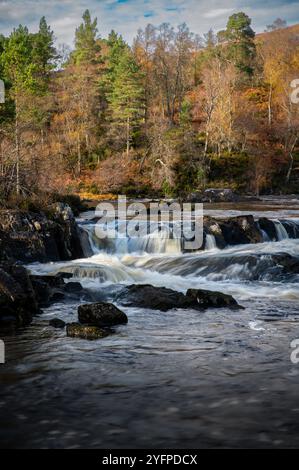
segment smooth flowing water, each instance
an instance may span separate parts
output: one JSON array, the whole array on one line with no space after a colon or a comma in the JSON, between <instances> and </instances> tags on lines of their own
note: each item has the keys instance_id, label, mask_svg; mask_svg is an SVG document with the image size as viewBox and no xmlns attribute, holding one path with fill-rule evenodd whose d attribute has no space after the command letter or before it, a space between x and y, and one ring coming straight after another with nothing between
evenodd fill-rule
<instances>
[{"instance_id":1,"label":"smooth flowing water","mask_svg":"<svg viewBox=\"0 0 299 470\"><path fill-rule=\"evenodd\" d=\"M264 244L242 245L219 250L212 236L208 238L205 251L184 255L177 240L169 240L165 231L158 239L149 236L139 240L120 240L104 244L95 237L91 214L84 214L79 221L89 242L85 259L64 263L36 264L29 267L36 274L53 274L60 271L73 273L74 278L90 291L95 300L113 301L124 285L145 284L167 287L184 292L190 288L206 288L231 294L245 307L245 311L209 310L205 312L174 310L166 313L136 308L122 308L129 316L129 325L116 328L116 333L106 339L93 342L67 338L64 331L58 331L48 327L50 318L58 317L67 322L77 321L77 305L62 301L50 307L27 328L19 332L17 337L5 337L7 362L0 370L0 411L1 421L0 440L2 446L28 448L156 448L251 447L299 447L299 365L291 362L291 342L299 336L299 275L283 269L279 262L281 253L299 257L299 240L290 239L282 221L287 219L292 224L299 224L299 206L293 200L291 209L286 200L275 208L272 200L270 208L255 208L260 216L272 214L279 242L271 242L264 233ZM209 209L209 215L220 217L244 213L241 207Z\"/></svg>"}]
</instances>

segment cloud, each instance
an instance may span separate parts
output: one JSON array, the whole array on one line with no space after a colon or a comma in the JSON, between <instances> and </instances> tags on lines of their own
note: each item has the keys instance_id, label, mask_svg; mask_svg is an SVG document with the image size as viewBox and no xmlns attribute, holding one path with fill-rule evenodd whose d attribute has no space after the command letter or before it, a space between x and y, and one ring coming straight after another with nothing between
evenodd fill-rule
<instances>
[{"instance_id":1,"label":"cloud","mask_svg":"<svg viewBox=\"0 0 299 470\"><path fill-rule=\"evenodd\" d=\"M235 12L244 11L253 18L253 26L256 31L263 31L266 25L272 22L278 17L286 19L290 24L299 22L299 0L146 0L11 0L0 0L0 33L7 34L20 23L27 24L32 32L37 30L40 17L45 15L57 38L57 42L73 43L75 29L80 23L83 11L88 7L93 15L98 17L100 34L105 37L112 28L120 32L130 43L135 35L138 28L145 27L148 22L159 24L163 22L169 22L175 25L186 22L192 31L201 35L212 27L216 30L223 29L229 16Z\"/></svg>"},{"instance_id":2,"label":"cloud","mask_svg":"<svg viewBox=\"0 0 299 470\"><path fill-rule=\"evenodd\" d=\"M234 11L232 8L217 8L219 9L214 9L207 12L202 15L206 18L212 18L223 17L224 15L228 15L227 16Z\"/></svg>"}]
</instances>

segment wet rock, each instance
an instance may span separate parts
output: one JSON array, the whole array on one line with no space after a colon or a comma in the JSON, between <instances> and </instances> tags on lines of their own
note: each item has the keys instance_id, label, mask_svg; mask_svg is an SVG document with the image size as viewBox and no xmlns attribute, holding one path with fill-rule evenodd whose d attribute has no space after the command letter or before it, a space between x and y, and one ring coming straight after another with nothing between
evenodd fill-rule
<instances>
[{"instance_id":1,"label":"wet rock","mask_svg":"<svg viewBox=\"0 0 299 470\"><path fill-rule=\"evenodd\" d=\"M83 324L93 325L91 326L105 327L117 325L124 324L128 323L128 319L125 313L124 313L112 304L108 303L96 303L94 304L88 304L79 306L78 310L79 322Z\"/></svg>"},{"instance_id":2,"label":"wet rock","mask_svg":"<svg viewBox=\"0 0 299 470\"><path fill-rule=\"evenodd\" d=\"M292 221L281 221L282 224L286 230L290 239L299 239L299 226L296 222Z\"/></svg>"},{"instance_id":3,"label":"wet rock","mask_svg":"<svg viewBox=\"0 0 299 470\"><path fill-rule=\"evenodd\" d=\"M282 253L280 254L272 255L272 258L275 263L282 268L282 273L285 274L299 274L299 257L296 257L286 253Z\"/></svg>"},{"instance_id":4,"label":"wet rock","mask_svg":"<svg viewBox=\"0 0 299 470\"><path fill-rule=\"evenodd\" d=\"M28 325L32 320L33 315L39 313L39 309L34 290L27 271L24 267L16 265L0 265L0 324L11 322L18 326Z\"/></svg>"},{"instance_id":5,"label":"wet rock","mask_svg":"<svg viewBox=\"0 0 299 470\"><path fill-rule=\"evenodd\" d=\"M125 288L123 291L117 298L118 302L125 306L129 306L159 310L165 312L176 307L181 308L190 306L184 294L165 288L159 288L148 285L133 285Z\"/></svg>"},{"instance_id":6,"label":"wet rock","mask_svg":"<svg viewBox=\"0 0 299 470\"><path fill-rule=\"evenodd\" d=\"M261 229L262 230L266 233L271 241L278 241L276 229L274 222L266 218L260 218L258 223Z\"/></svg>"},{"instance_id":7,"label":"wet rock","mask_svg":"<svg viewBox=\"0 0 299 470\"><path fill-rule=\"evenodd\" d=\"M102 339L112 334L114 332L111 330L100 328L96 326L85 325L81 325L77 323L67 324L67 336L72 338L76 338L90 340L95 340Z\"/></svg>"},{"instance_id":8,"label":"wet rock","mask_svg":"<svg viewBox=\"0 0 299 470\"><path fill-rule=\"evenodd\" d=\"M186 297L198 304L198 308L202 309L215 308L243 309L231 295L224 294L220 292L201 290L191 289L187 291Z\"/></svg>"},{"instance_id":9,"label":"wet rock","mask_svg":"<svg viewBox=\"0 0 299 470\"><path fill-rule=\"evenodd\" d=\"M224 220L219 221L219 225L226 244L231 245L262 243L263 241L263 237L252 215L244 216L235 217Z\"/></svg>"},{"instance_id":10,"label":"wet rock","mask_svg":"<svg viewBox=\"0 0 299 470\"><path fill-rule=\"evenodd\" d=\"M54 328L57 329L64 329L66 325L66 323L60 319L54 318L56 319L52 319L49 321L49 325Z\"/></svg>"},{"instance_id":11,"label":"wet rock","mask_svg":"<svg viewBox=\"0 0 299 470\"><path fill-rule=\"evenodd\" d=\"M63 301L66 297L64 292L58 290L54 290L51 294L50 299L50 303L58 303Z\"/></svg>"},{"instance_id":12,"label":"wet rock","mask_svg":"<svg viewBox=\"0 0 299 470\"><path fill-rule=\"evenodd\" d=\"M79 230L70 208L64 204L56 204L50 208L48 217L42 212L37 213L18 210L8 210L0 211L0 261L13 263L19 261L26 263L35 262L63 261L83 257L83 252L81 247Z\"/></svg>"},{"instance_id":13,"label":"wet rock","mask_svg":"<svg viewBox=\"0 0 299 470\"><path fill-rule=\"evenodd\" d=\"M67 293L79 293L83 291L84 290L82 286L79 282L70 282L65 285L64 290Z\"/></svg>"},{"instance_id":14,"label":"wet rock","mask_svg":"<svg viewBox=\"0 0 299 470\"><path fill-rule=\"evenodd\" d=\"M155 287L150 285L134 285L125 288L117 298L118 302L125 306L144 308L155 310L159 310L165 312L175 308L184 309L191 309L202 310L210 308L241 308L231 296L220 293L201 290L189 290L186 295L166 288Z\"/></svg>"},{"instance_id":15,"label":"wet rock","mask_svg":"<svg viewBox=\"0 0 299 470\"><path fill-rule=\"evenodd\" d=\"M219 249L223 249L225 248L227 244L222 233L221 227L220 226L217 220L214 219L209 217L205 217L204 220L204 225L205 233L214 236L216 241L216 244Z\"/></svg>"}]
</instances>

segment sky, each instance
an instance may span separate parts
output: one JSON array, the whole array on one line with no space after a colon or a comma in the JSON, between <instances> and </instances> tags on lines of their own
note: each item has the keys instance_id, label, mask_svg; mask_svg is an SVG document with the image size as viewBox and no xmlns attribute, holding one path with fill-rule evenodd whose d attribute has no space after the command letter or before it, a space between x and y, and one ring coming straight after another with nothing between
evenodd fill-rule
<instances>
[{"instance_id":1,"label":"sky","mask_svg":"<svg viewBox=\"0 0 299 470\"><path fill-rule=\"evenodd\" d=\"M229 16L235 12L244 11L253 19L253 27L256 32L261 32L278 17L285 19L290 24L299 23L299 0L145 0L0 0L0 33L7 34L15 27L21 24L26 24L34 33L37 29L40 17L45 15L55 33L57 44L65 43L72 47L76 28L80 23L83 12L89 8L93 16L97 16L99 25L99 33L103 38L113 29L122 34L127 41L131 43L138 29L143 27L150 23L157 25L163 22L169 22L175 26L185 21L194 33L202 34L208 31L211 27L216 31L224 28Z\"/></svg>"}]
</instances>

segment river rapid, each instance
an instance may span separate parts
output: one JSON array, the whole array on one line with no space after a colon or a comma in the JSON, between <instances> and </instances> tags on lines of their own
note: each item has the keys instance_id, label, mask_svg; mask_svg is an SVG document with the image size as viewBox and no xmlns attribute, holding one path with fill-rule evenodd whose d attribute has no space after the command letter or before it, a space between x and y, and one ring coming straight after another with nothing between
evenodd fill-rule
<instances>
[{"instance_id":1,"label":"river rapid","mask_svg":"<svg viewBox=\"0 0 299 470\"><path fill-rule=\"evenodd\" d=\"M299 337L299 274L282 271L276 256L283 254L299 257L299 239L290 239L281 221L299 225L299 199L270 199L248 206L221 205L205 207L205 214L218 218L246 214L274 219L279 241L270 243L265 233L264 243L229 247L219 250L212 236L207 241L206 250L190 254L182 254L179 243L164 236L127 242L122 240L105 246L95 238L92 213L83 213L78 221L90 243L91 256L71 262L30 265L31 271L36 274L53 274L59 272L69 272L89 291L95 301L113 301L124 285L150 284L185 292L191 288L215 290L233 295L246 309L238 311L210 309L204 312L175 310L165 313L145 309L120 307L129 317L128 325L116 328L115 334L102 340L91 342L68 338L64 330L55 330L49 326L49 320L57 317L68 323L77 321L78 303L59 301L47 309L28 327L19 331L17 336L6 336L6 364L0 368L0 447L23 448L183 448L193 449L223 447L299 447L299 365L291 362L291 342Z\"/></svg>"}]
</instances>

